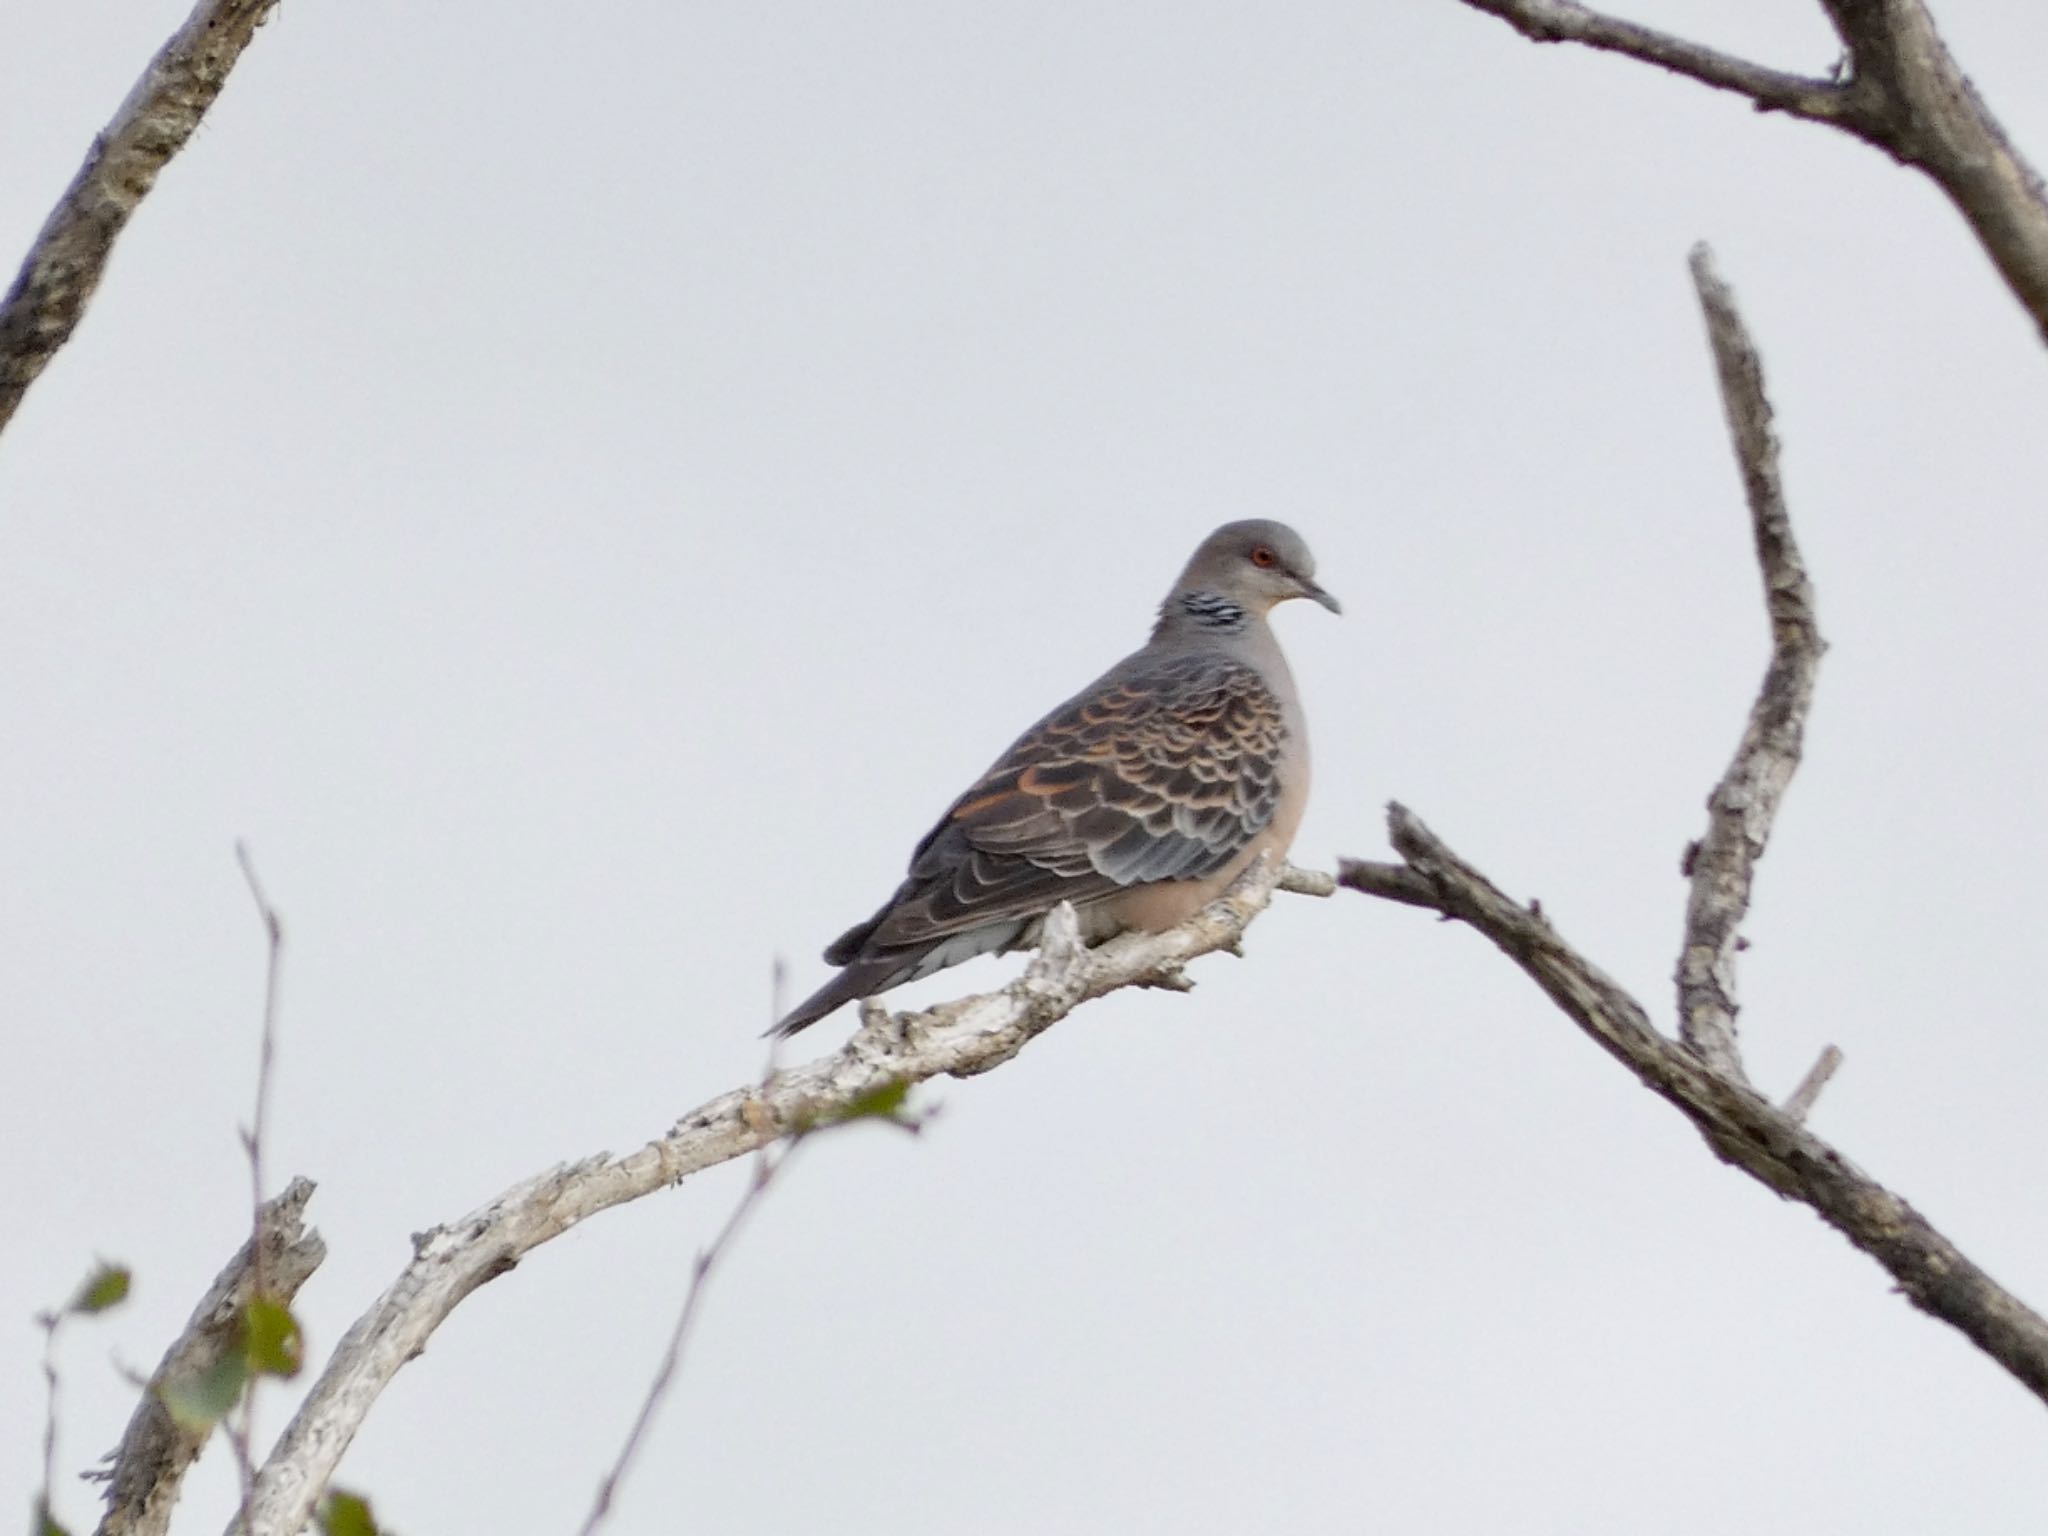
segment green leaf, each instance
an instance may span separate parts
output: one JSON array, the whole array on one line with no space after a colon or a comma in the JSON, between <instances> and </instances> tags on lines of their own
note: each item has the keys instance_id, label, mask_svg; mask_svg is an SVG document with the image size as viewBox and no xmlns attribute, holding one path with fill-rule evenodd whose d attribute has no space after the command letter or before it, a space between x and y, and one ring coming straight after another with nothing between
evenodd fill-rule
<instances>
[{"instance_id":1,"label":"green leaf","mask_svg":"<svg viewBox=\"0 0 2048 1536\"><path fill-rule=\"evenodd\" d=\"M179 1426L190 1431L201 1432L209 1430L237 1401L249 1375L246 1349L229 1348L208 1369L165 1382L159 1390L160 1397Z\"/></svg>"},{"instance_id":2,"label":"green leaf","mask_svg":"<svg viewBox=\"0 0 2048 1536\"><path fill-rule=\"evenodd\" d=\"M125 1300L131 1290L132 1272L125 1266L102 1261L83 1281L65 1308L67 1312L79 1315L90 1315L110 1309Z\"/></svg>"},{"instance_id":3,"label":"green leaf","mask_svg":"<svg viewBox=\"0 0 2048 1536\"><path fill-rule=\"evenodd\" d=\"M895 1119L907 1101L911 1085L907 1079L897 1078L888 1081L857 1096L834 1118L842 1122L866 1118Z\"/></svg>"},{"instance_id":4,"label":"green leaf","mask_svg":"<svg viewBox=\"0 0 2048 1536\"><path fill-rule=\"evenodd\" d=\"M317 1521L323 1536L381 1536L367 1499L351 1493L336 1490L331 1491L318 1510Z\"/></svg>"},{"instance_id":5,"label":"green leaf","mask_svg":"<svg viewBox=\"0 0 2048 1536\"><path fill-rule=\"evenodd\" d=\"M39 1498L36 1502L34 1523L32 1528L33 1536L70 1536L69 1531L56 1520L50 1511L47 1499Z\"/></svg>"},{"instance_id":6,"label":"green leaf","mask_svg":"<svg viewBox=\"0 0 2048 1536\"><path fill-rule=\"evenodd\" d=\"M299 1322L283 1304L267 1296L257 1296L249 1302L244 1319L246 1334L246 1364L250 1373L288 1378L295 1376L303 1365L303 1342Z\"/></svg>"}]
</instances>

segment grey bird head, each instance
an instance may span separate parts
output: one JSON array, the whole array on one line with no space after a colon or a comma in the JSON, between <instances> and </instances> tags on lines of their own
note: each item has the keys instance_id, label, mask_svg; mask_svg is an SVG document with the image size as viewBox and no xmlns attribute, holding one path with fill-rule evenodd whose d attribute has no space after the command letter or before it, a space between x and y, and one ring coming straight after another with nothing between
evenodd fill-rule
<instances>
[{"instance_id":1,"label":"grey bird head","mask_svg":"<svg viewBox=\"0 0 2048 1536\"><path fill-rule=\"evenodd\" d=\"M1263 518L1228 523L1214 531L1196 550L1174 586L1162 610L1163 621L1182 611L1202 623L1206 613L1233 609L1261 618L1275 605L1292 598L1309 598L1335 613L1342 613L1338 600L1314 581L1315 561L1302 537L1285 524Z\"/></svg>"}]
</instances>

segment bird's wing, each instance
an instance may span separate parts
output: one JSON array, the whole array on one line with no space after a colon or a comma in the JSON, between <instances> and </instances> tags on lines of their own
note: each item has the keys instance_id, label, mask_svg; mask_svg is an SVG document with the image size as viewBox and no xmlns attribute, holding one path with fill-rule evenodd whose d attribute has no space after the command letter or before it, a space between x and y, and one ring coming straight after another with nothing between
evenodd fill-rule
<instances>
[{"instance_id":1,"label":"bird's wing","mask_svg":"<svg viewBox=\"0 0 2048 1536\"><path fill-rule=\"evenodd\" d=\"M1287 728L1282 704L1255 667L1214 653L1139 654L1029 730L962 796L917 847L906 882L876 918L843 936L825 956L843 965L859 954L928 945L951 934L1038 915L1063 899L1082 903L1143 882L1206 877L1224 866L1271 821L1279 796L1278 768Z\"/></svg>"}]
</instances>

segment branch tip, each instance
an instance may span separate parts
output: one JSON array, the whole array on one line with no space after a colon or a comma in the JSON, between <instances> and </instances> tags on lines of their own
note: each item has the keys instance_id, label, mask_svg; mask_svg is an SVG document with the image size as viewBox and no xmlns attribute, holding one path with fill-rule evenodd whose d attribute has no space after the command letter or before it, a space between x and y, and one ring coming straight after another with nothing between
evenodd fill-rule
<instances>
[{"instance_id":1,"label":"branch tip","mask_svg":"<svg viewBox=\"0 0 2048 1536\"><path fill-rule=\"evenodd\" d=\"M1864 97L1839 83L1774 69L1665 32L1597 11L1574 0L1464 0L1469 7L1505 21L1530 40L1541 43L1572 43L1634 59L1718 90L1746 98L1760 111L1778 112L1868 135Z\"/></svg>"},{"instance_id":2,"label":"branch tip","mask_svg":"<svg viewBox=\"0 0 2048 1536\"><path fill-rule=\"evenodd\" d=\"M1783 1113L1794 1122L1804 1122L1821 1093L1843 1062L1843 1054L1835 1045L1825 1046L1816 1061L1783 1105Z\"/></svg>"},{"instance_id":3,"label":"branch tip","mask_svg":"<svg viewBox=\"0 0 2048 1536\"><path fill-rule=\"evenodd\" d=\"M1794 535L1779 470L1779 449L1759 355L1707 243L1694 245L1688 259L1719 381L1725 419L1745 492L1772 643L1772 656L1733 758L1708 798L1708 827L1684 860L1690 885L1677 976L1680 1036L1699 1058L1732 1082L1746 1082L1737 1041L1736 955L1744 946L1738 929L1749 909L1755 861L1765 852L1780 803L1798 765L1821 652L1813 591Z\"/></svg>"}]
</instances>

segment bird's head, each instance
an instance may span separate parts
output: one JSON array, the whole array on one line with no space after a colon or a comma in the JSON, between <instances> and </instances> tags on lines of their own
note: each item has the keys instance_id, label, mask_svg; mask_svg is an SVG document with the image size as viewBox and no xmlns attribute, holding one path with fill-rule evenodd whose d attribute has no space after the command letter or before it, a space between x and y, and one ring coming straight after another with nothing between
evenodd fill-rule
<instances>
[{"instance_id":1,"label":"bird's head","mask_svg":"<svg viewBox=\"0 0 2048 1536\"><path fill-rule=\"evenodd\" d=\"M1314 581L1315 560L1303 538L1286 524L1266 519L1251 519L1225 524L1207 537L1193 555L1168 599L1169 606L1198 594L1212 596L1258 617L1279 603L1294 598L1309 598L1336 614L1342 611L1338 600Z\"/></svg>"}]
</instances>

